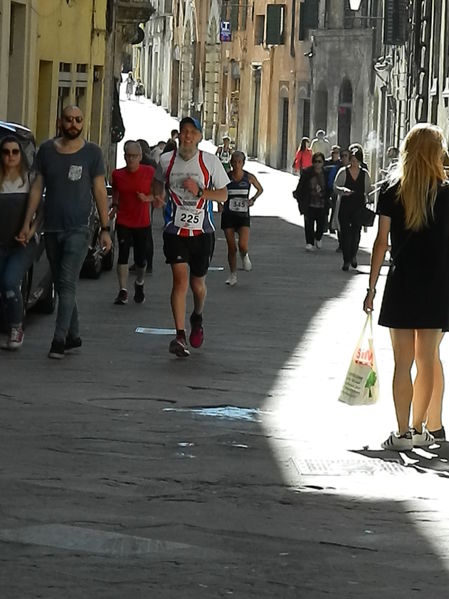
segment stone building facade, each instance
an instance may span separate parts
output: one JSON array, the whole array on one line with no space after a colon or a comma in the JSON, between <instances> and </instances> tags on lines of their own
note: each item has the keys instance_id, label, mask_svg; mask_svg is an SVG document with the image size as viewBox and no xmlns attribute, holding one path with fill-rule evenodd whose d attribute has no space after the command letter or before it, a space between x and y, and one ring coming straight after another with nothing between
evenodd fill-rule
<instances>
[{"instance_id":1,"label":"stone building facade","mask_svg":"<svg viewBox=\"0 0 449 599\"><path fill-rule=\"evenodd\" d=\"M115 143L113 135L113 112L119 110L117 91L121 68L123 48L126 44L138 41L139 24L149 19L153 9L147 0L2 0L0 8L0 120L14 121L29 127L35 135L38 142L57 134L57 119L63 107L69 104L79 104L85 115L84 135L102 146L108 167L115 168Z\"/></svg>"}]
</instances>

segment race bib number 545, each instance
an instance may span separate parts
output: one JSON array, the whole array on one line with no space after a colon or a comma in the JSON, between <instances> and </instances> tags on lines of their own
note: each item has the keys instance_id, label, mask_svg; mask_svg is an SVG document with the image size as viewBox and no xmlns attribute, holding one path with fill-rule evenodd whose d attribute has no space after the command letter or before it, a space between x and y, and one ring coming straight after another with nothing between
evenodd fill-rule
<instances>
[{"instance_id":1,"label":"race bib number 545","mask_svg":"<svg viewBox=\"0 0 449 599\"><path fill-rule=\"evenodd\" d=\"M235 212L244 213L248 212L248 207L249 207L247 199L237 198L231 198L229 201L229 207L232 212Z\"/></svg>"},{"instance_id":2,"label":"race bib number 545","mask_svg":"<svg viewBox=\"0 0 449 599\"><path fill-rule=\"evenodd\" d=\"M187 208L182 206L178 206L176 210L174 222L175 226L180 228L184 228L193 230L197 230L202 229L203 225L204 217L204 209Z\"/></svg>"}]
</instances>

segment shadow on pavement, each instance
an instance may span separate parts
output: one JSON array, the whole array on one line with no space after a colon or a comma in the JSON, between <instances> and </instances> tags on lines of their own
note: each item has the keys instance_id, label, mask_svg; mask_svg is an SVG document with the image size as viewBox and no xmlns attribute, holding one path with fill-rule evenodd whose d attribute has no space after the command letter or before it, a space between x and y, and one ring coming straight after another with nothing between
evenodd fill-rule
<instances>
[{"instance_id":1,"label":"shadow on pavement","mask_svg":"<svg viewBox=\"0 0 449 599\"><path fill-rule=\"evenodd\" d=\"M359 496L339 495L338 488L316 493L287 484L272 445L275 436L262 427L260 412L274 385L288 368L288 362L324 302L340 297L353 274L342 273L334 239L326 238L322 252L305 254L303 230L276 218L253 218L251 248L253 273L238 272L239 284L231 290L224 285L225 271L209 273L205 346L185 361L175 359L167 353L168 337L135 334L136 326L171 327L168 299L170 280L155 227L156 257L153 277L148 277L146 305L113 306L116 283L114 273L80 284L80 308L84 341L82 351L55 365L45 357L52 321L37 318L30 324L23 352L1 356L0 529L1 586L7 599L28 597L197 599L233 596L243 599L258 598L407 598L414 593L434 593L448 587L447 566L411 514L406 500L364 497L362 477ZM316 449L332 455L333 437L320 436L319 423L298 420L298 429L317 431L303 458L313 457ZM242 408L255 417L247 419L206 417L190 408L213 409L222 406ZM226 246L218 229L214 266L226 265ZM299 402L321 402L311 388L294 391ZM347 367L348 356L342 356L342 367Z\"/></svg>"},{"instance_id":2,"label":"shadow on pavement","mask_svg":"<svg viewBox=\"0 0 449 599\"><path fill-rule=\"evenodd\" d=\"M449 477L449 442L441 442L425 449L415 449L411 451L400 452L396 452L381 450L353 450L354 453L371 458L381 459L387 462L394 462L407 467L411 467L422 473L434 472L440 476L445 478Z\"/></svg>"}]
</instances>

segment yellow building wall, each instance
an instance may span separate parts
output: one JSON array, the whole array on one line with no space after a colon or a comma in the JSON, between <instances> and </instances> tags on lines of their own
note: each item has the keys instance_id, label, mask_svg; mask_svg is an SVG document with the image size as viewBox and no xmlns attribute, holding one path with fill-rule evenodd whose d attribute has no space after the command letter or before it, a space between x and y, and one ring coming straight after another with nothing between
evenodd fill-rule
<instances>
[{"instance_id":1,"label":"yellow building wall","mask_svg":"<svg viewBox=\"0 0 449 599\"><path fill-rule=\"evenodd\" d=\"M106 12L107 0L72 0L67 3L60 0L37 0L38 22L37 27L37 47L35 63L35 69L38 75L34 91L38 100L34 117L33 128L36 132L38 142L55 135L57 119L63 107L70 104L79 104L85 115L84 135L93 141L101 143L102 110L104 91L104 74L106 47Z\"/></svg>"},{"instance_id":2,"label":"yellow building wall","mask_svg":"<svg viewBox=\"0 0 449 599\"><path fill-rule=\"evenodd\" d=\"M0 120L12 121L31 127L36 103L34 92L36 80L35 64L37 33L37 17L35 8L36 0L0 0Z\"/></svg>"}]
</instances>

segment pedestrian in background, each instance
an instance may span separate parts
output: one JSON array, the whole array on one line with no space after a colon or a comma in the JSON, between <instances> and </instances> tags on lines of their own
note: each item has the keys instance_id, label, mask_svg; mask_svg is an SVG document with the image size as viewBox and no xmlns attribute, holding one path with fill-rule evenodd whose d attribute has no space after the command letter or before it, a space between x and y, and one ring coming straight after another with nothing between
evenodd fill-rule
<instances>
[{"instance_id":1,"label":"pedestrian in background","mask_svg":"<svg viewBox=\"0 0 449 599\"><path fill-rule=\"evenodd\" d=\"M37 176L32 185L23 225L17 238L24 244L29 243L33 235L33 221L45 188L44 219L45 245L58 297L58 304L54 336L48 356L54 359L64 358L65 351L81 346L76 295L77 282L88 249L91 236L91 219L93 215L93 198L96 205L101 226L100 243L106 252L110 251L112 243L110 238L104 164L101 148L97 145L82 138L84 117L79 107L71 105L64 108L58 123L61 136L42 143L36 157Z\"/></svg>"},{"instance_id":2,"label":"pedestrian in background","mask_svg":"<svg viewBox=\"0 0 449 599\"><path fill-rule=\"evenodd\" d=\"M341 203L341 193L336 192L335 187L335 177L333 183L333 193L335 197L335 204L332 210L330 220L330 228L337 232L338 242L338 246L336 249L337 252L341 252L341 241L340 226L338 218L339 211ZM349 166L350 160L350 154L349 149L340 150L340 160L341 168Z\"/></svg>"},{"instance_id":3,"label":"pedestrian in background","mask_svg":"<svg viewBox=\"0 0 449 599\"><path fill-rule=\"evenodd\" d=\"M153 160L156 165L159 163L160 157L164 150L166 145L166 141L160 141L152 148L151 149L150 156L151 160Z\"/></svg>"},{"instance_id":4,"label":"pedestrian in background","mask_svg":"<svg viewBox=\"0 0 449 599\"><path fill-rule=\"evenodd\" d=\"M140 103L141 98L145 93L145 89L141 79L138 78L136 82L135 90L134 93L136 98Z\"/></svg>"},{"instance_id":5,"label":"pedestrian in background","mask_svg":"<svg viewBox=\"0 0 449 599\"><path fill-rule=\"evenodd\" d=\"M127 99L128 100L130 100L132 95L134 91L134 87L135 83L134 78L131 71L130 71L127 76L125 84L125 88Z\"/></svg>"},{"instance_id":6,"label":"pedestrian in background","mask_svg":"<svg viewBox=\"0 0 449 599\"><path fill-rule=\"evenodd\" d=\"M325 231L329 230L331 234L335 233L336 229L332 227L332 217L335 210L337 196L333 190L334 181L337 174L342 165L340 158L340 146L336 145L333 145L331 151L331 157L325 160L324 168L327 179L327 185L330 191L329 206L326 215L326 222ZM329 215L329 211L331 211L330 218Z\"/></svg>"},{"instance_id":7,"label":"pedestrian in background","mask_svg":"<svg viewBox=\"0 0 449 599\"><path fill-rule=\"evenodd\" d=\"M305 248L307 252L322 248L322 238L324 230L328 201L331 190L327 187L327 179L324 170L325 156L320 152L316 152L312 158L312 166L304 170L300 178L296 192L296 197L298 202L300 213L304 215L304 225L306 244Z\"/></svg>"},{"instance_id":8,"label":"pedestrian in background","mask_svg":"<svg viewBox=\"0 0 449 599\"><path fill-rule=\"evenodd\" d=\"M7 332L0 345L3 349L16 350L22 346L24 338L24 333L22 324L24 312L21 284L25 273L32 264L39 241L39 236L35 234L41 222L41 218L34 219L29 232L29 242L25 244L20 244L16 238L22 225L30 188L30 178L27 162L21 144L15 136L9 135L3 138L0 143L0 298L6 320Z\"/></svg>"},{"instance_id":9,"label":"pedestrian in background","mask_svg":"<svg viewBox=\"0 0 449 599\"><path fill-rule=\"evenodd\" d=\"M171 305L176 329L176 337L170 342L169 351L179 357L186 357L191 354L187 346L185 330L186 299L189 282L193 295L194 308L190 318L191 332L189 337L190 345L195 348L201 347L204 339L203 312L207 292L206 277L214 246L215 237L211 201L225 202L227 198L227 186L229 179L219 160L215 155L199 150L198 146L202 138L202 126L196 118L185 117L180 121L179 150L162 154L153 185L154 195L162 200L167 188L168 198L165 210L164 251L167 263L171 265L172 275Z\"/></svg>"},{"instance_id":10,"label":"pedestrian in background","mask_svg":"<svg viewBox=\"0 0 449 599\"><path fill-rule=\"evenodd\" d=\"M442 332L449 329L449 187L442 162L447 151L442 131L436 126L425 123L412 127L401 146L397 177L380 194L377 210L379 215L378 232L373 248L368 288L363 307L367 313L373 310L377 282L391 234L392 261L386 282L379 317L379 324L390 328L394 358L393 393L398 429L390 435L382 445L384 449L402 451L417 447L426 447L434 443L434 438L423 425L435 385L435 369L438 364L438 350ZM416 377L412 382L411 371L414 362L416 366ZM413 398L412 424L410 428L410 410Z\"/></svg>"},{"instance_id":11,"label":"pedestrian in background","mask_svg":"<svg viewBox=\"0 0 449 599\"><path fill-rule=\"evenodd\" d=\"M150 223L148 231L146 249L146 259L147 263L146 270L147 274L152 274L153 270L154 248L154 242L152 232L152 227L154 208L154 202L149 202L150 218ZM147 141L139 138L137 141L141 147L142 151L142 155L141 164L144 165L151 166L156 170L157 162L151 158L151 149ZM136 268L135 261L129 268L130 272L135 272Z\"/></svg>"},{"instance_id":12,"label":"pedestrian in background","mask_svg":"<svg viewBox=\"0 0 449 599\"><path fill-rule=\"evenodd\" d=\"M150 214L149 205L154 199L150 191L155 170L153 167L141 164L142 153L140 144L136 141L128 140L124 145L125 167L114 170L112 174L112 188L113 200L110 218L116 217L116 229L119 251L117 266L117 275L119 287L118 295L113 302L118 305L128 304L128 265L130 248L132 243L134 250L134 259L136 267L136 280L134 284L134 301L139 304L145 302L144 279L147 264L146 260L147 242L150 226Z\"/></svg>"},{"instance_id":13,"label":"pedestrian in background","mask_svg":"<svg viewBox=\"0 0 449 599\"><path fill-rule=\"evenodd\" d=\"M294 172L300 175L304 170L312 165L312 152L310 148L310 139L307 137L303 137L296 153L292 167Z\"/></svg>"},{"instance_id":14,"label":"pedestrian in background","mask_svg":"<svg viewBox=\"0 0 449 599\"><path fill-rule=\"evenodd\" d=\"M359 149L354 149L351 154L349 166L341 168L335 179L334 186L334 191L341 196L340 206L338 214L338 218L340 229L340 240L343 256L343 263L342 270L348 271L350 266L357 269L357 254L360 242L361 232L360 214L368 199L368 195L372 188L372 184L368 171L362 167L363 155Z\"/></svg>"},{"instance_id":15,"label":"pedestrian in background","mask_svg":"<svg viewBox=\"0 0 449 599\"><path fill-rule=\"evenodd\" d=\"M311 143L310 148L313 154L320 152L324 155L325 159L329 157L331 153L331 145L329 141L326 137L325 131L320 129L316 132L316 136Z\"/></svg>"},{"instance_id":16,"label":"pedestrian in background","mask_svg":"<svg viewBox=\"0 0 449 599\"><path fill-rule=\"evenodd\" d=\"M228 174L230 181L227 186L228 198L224 204L221 219L221 227L224 232L228 249L228 261L230 269L230 275L226 281L226 285L233 286L237 283L237 248L235 238L236 232L238 236L238 247L242 261L243 270L250 271L253 267L248 253L250 226L250 208L263 192L263 188L255 176L244 170L245 154L240 151L234 151L231 157L231 165L232 169ZM249 197L251 186L255 186L256 192L251 198Z\"/></svg>"},{"instance_id":17,"label":"pedestrian in background","mask_svg":"<svg viewBox=\"0 0 449 599\"><path fill-rule=\"evenodd\" d=\"M231 169L231 156L232 152L230 146L230 138L228 135L224 135L222 139L222 145L218 146L216 153L226 172L228 173Z\"/></svg>"}]
</instances>

